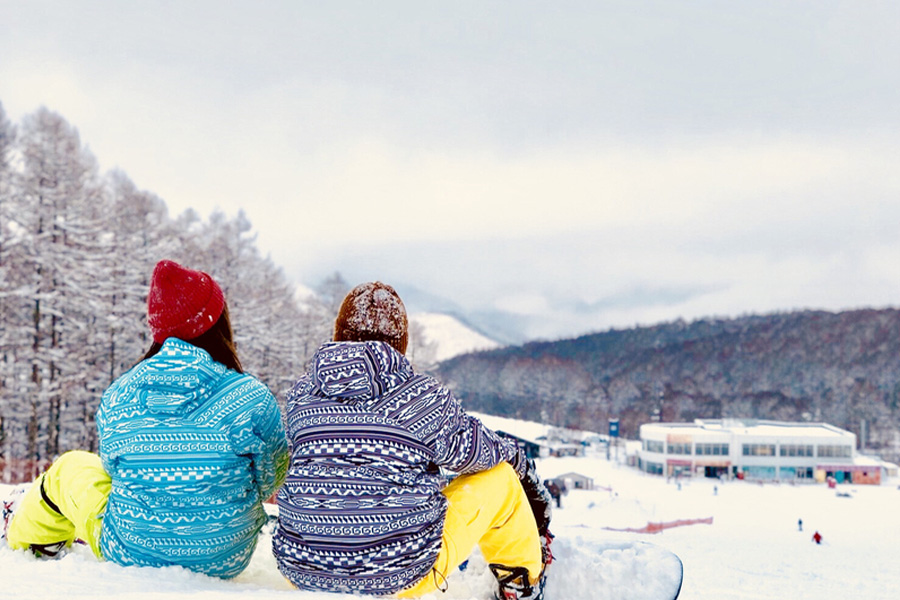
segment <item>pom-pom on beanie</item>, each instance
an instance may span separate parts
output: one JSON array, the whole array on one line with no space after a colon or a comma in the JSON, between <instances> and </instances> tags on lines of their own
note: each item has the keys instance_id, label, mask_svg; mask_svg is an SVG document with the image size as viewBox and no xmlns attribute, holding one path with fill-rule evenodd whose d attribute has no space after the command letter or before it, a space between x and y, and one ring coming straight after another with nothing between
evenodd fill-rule
<instances>
[{"instance_id":1,"label":"pom-pom on beanie","mask_svg":"<svg viewBox=\"0 0 900 600\"><path fill-rule=\"evenodd\" d=\"M161 260L153 271L148 298L148 322L155 342L162 343L169 337L175 337L186 341L196 338L210 329L222 314L225 304L223 293L221 289L211 276L203 272L187 269L170 260Z\"/></svg>"},{"instance_id":2,"label":"pom-pom on beanie","mask_svg":"<svg viewBox=\"0 0 900 600\"><path fill-rule=\"evenodd\" d=\"M359 285L349 292L342 303L335 324L334 341L385 341L402 354L405 353L408 341L408 321L405 306L396 291L389 285L377 281Z\"/></svg>"}]
</instances>

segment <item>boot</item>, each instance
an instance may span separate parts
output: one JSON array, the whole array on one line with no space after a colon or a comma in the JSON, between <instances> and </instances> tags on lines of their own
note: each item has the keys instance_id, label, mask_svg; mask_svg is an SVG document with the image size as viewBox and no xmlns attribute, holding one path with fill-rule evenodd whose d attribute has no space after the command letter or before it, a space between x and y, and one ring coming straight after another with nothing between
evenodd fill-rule
<instances>
[{"instance_id":1,"label":"boot","mask_svg":"<svg viewBox=\"0 0 900 600\"><path fill-rule=\"evenodd\" d=\"M541 574L539 580L534 584L530 584L528 572L524 567L509 567L493 563L488 566L498 583L498 588L495 594L495 600L543 600L544 588L546 580L545 570Z\"/></svg>"},{"instance_id":2,"label":"boot","mask_svg":"<svg viewBox=\"0 0 900 600\"><path fill-rule=\"evenodd\" d=\"M14 513L20 504L31 485L29 482L28 484L21 484L14 487L10 490L7 496L0 501L2 504L2 530L0 530L0 538L5 540L8 529Z\"/></svg>"}]
</instances>

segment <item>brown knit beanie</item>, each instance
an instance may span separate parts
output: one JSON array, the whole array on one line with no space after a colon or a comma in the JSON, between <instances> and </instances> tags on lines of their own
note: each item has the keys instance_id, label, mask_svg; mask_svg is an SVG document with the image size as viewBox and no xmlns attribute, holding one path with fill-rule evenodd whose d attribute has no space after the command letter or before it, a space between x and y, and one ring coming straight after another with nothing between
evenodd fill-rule
<instances>
[{"instance_id":1,"label":"brown knit beanie","mask_svg":"<svg viewBox=\"0 0 900 600\"><path fill-rule=\"evenodd\" d=\"M408 322L405 307L397 292L389 285L377 281L359 285L349 292L343 301L335 322L334 341L385 341L402 354L405 353L408 341Z\"/></svg>"},{"instance_id":2,"label":"brown knit beanie","mask_svg":"<svg viewBox=\"0 0 900 600\"><path fill-rule=\"evenodd\" d=\"M162 260L156 266L153 272L148 297L148 322L155 342L162 343L169 337L175 337L186 341L196 338L210 329L222 314L225 304L223 293L220 287L207 273L187 269L170 260Z\"/></svg>"}]
</instances>

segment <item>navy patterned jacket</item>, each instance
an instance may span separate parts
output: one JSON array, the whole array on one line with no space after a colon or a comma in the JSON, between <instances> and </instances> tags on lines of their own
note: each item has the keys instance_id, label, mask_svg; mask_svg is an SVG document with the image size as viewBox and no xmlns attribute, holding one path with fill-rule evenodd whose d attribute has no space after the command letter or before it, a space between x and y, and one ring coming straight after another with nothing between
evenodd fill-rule
<instances>
[{"instance_id":1,"label":"navy patterned jacket","mask_svg":"<svg viewBox=\"0 0 900 600\"><path fill-rule=\"evenodd\" d=\"M273 549L280 571L300 589L388 595L413 585L430 571L440 549L446 503L441 491L447 482L439 467L459 473L479 472L507 460L521 476L527 464L519 448L466 414L448 390L431 377L415 373L406 358L384 342L333 342L323 345L314 356L310 372L298 381L287 400L287 431L292 454L287 480L277 495L280 522L273 538Z\"/></svg>"}]
</instances>

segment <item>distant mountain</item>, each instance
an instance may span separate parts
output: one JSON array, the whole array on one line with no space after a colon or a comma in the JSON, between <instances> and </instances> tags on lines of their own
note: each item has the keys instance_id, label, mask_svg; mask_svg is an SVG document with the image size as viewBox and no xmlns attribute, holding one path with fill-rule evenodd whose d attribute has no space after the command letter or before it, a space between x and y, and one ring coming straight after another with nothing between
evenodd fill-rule
<instances>
[{"instance_id":1,"label":"distant mountain","mask_svg":"<svg viewBox=\"0 0 900 600\"><path fill-rule=\"evenodd\" d=\"M418 313L409 315L411 327L419 327L425 343L429 345L431 353L430 362L437 362L447 360L458 355L478 351L498 348L502 344L469 327L452 315L437 313Z\"/></svg>"},{"instance_id":2,"label":"distant mountain","mask_svg":"<svg viewBox=\"0 0 900 600\"><path fill-rule=\"evenodd\" d=\"M622 435L634 437L640 424L651 420L676 421L729 417L824 421L853 431L874 450L892 460L900 459L900 311L892 309L831 312L806 311L729 319L706 319L688 323L680 321L648 327L609 331L556 342L538 342L459 356L439 364L435 373L452 388L468 409L562 426L606 432L609 417L619 418Z\"/></svg>"},{"instance_id":3,"label":"distant mountain","mask_svg":"<svg viewBox=\"0 0 900 600\"><path fill-rule=\"evenodd\" d=\"M422 290L414 286L398 283L395 287L402 298L409 314L441 314L450 316L463 325L485 337L503 344L519 344L526 341L526 322L523 318L513 314L501 311L468 310L452 300Z\"/></svg>"}]
</instances>

